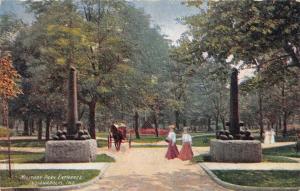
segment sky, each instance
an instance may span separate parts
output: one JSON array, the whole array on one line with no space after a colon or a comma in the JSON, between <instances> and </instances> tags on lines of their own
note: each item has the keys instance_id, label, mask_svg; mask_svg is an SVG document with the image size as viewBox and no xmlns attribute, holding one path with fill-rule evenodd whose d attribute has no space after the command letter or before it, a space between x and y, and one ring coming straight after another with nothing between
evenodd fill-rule
<instances>
[{"instance_id":1,"label":"sky","mask_svg":"<svg viewBox=\"0 0 300 191\"><path fill-rule=\"evenodd\" d=\"M166 38L172 40L173 44L180 38L181 34L187 31L187 27L179 20L184 17L199 13L201 11L195 8L189 7L183 4L184 0L126 0L132 3L138 8L140 8L144 10L146 14L150 15L151 23L153 26L158 25L161 29L162 34L166 35ZM30 22L33 18L33 16L26 13L24 8L19 3L25 0L0 0L0 16L1 14L1 10L8 10L13 12L17 12L20 17L26 22ZM240 78L243 79L253 76L253 70L251 69L240 70Z\"/></svg>"},{"instance_id":2,"label":"sky","mask_svg":"<svg viewBox=\"0 0 300 191\"><path fill-rule=\"evenodd\" d=\"M145 13L151 16L151 21L152 25L158 25L161 29L161 33L167 36L167 38L175 42L179 39L181 34L187 30L187 27L179 22L177 19L194 14L200 12L194 8L188 7L182 4L183 0L126 0L131 2L138 8L144 9ZM33 18L29 15L25 16L25 10L21 8L18 4L25 0L0 0L0 5L5 6L5 10L9 10L13 12L19 12L17 13L23 16L21 17L27 21ZM9 1L9 3L6 2L1 5L1 2L5 1Z\"/></svg>"},{"instance_id":3,"label":"sky","mask_svg":"<svg viewBox=\"0 0 300 191\"><path fill-rule=\"evenodd\" d=\"M179 21L182 17L189 16L200 12L195 8L185 6L182 0L130 0L136 7L144 9L145 13L150 15L152 23L153 24L160 26L161 30L163 34L167 35L167 38L175 42L179 39L182 33L186 32L187 27Z\"/></svg>"}]
</instances>

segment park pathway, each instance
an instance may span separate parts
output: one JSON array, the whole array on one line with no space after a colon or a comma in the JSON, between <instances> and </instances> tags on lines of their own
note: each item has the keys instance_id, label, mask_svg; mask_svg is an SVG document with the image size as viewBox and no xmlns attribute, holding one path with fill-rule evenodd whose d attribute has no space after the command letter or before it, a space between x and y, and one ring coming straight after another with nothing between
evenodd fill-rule
<instances>
[{"instance_id":1,"label":"park pathway","mask_svg":"<svg viewBox=\"0 0 300 191\"><path fill-rule=\"evenodd\" d=\"M175 191L186 191L184 190L193 191L224 191L226 189L218 185L210 179L210 177L196 164L192 164L189 162L183 162L178 159L170 160L165 159L164 156L166 148L136 148L128 149L122 148L119 153L106 153L112 155L116 158L116 162L110 165L110 166L106 171L101 179L94 184L84 188L80 188L81 191L100 191L98 190L112 191L166 191L170 190ZM199 150L195 148L195 152L198 153L203 152L201 148Z\"/></svg>"}]
</instances>

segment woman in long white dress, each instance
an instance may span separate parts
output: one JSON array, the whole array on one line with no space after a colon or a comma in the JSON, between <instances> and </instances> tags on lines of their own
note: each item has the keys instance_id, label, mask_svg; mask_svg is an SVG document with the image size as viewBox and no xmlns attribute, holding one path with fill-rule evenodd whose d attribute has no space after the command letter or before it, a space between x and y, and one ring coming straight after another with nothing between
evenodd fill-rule
<instances>
[{"instance_id":1,"label":"woman in long white dress","mask_svg":"<svg viewBox=\"0 0 300 191\"><path fill-rule=\"evenodd\" d=\"M275 143L275 134L276 134L273 128L271 128L270 135L271 139L270 143L272 144Z\"/></svg>"},{"instance_id":2,"label":"woman in long white dress","mask_svg":"<svg viewBox=\"0 0 300 191\"><path fill-rule=\"evenodd\" d=\"M271 131L267 130L265 130L264 137L264 144L271 144Z\"/></svg>"},{"instance_id":3,"label":"woman in long white dress","mask_svg":"<svg viewBox=\"0 0 300 191\"><path fill-rule=\"evenodd\" d=\"M270 130L266 130L265 133L264 140L264 144L271 144L275 143L275 131L271 128Z\"/></svg>"}]
</instances>

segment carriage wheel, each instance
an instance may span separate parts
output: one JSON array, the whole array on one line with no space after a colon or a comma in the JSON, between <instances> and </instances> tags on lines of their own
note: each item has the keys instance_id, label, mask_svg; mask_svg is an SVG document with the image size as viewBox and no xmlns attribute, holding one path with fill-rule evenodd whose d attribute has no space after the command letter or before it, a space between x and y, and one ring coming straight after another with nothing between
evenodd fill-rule
<instances>
[{"instance_id":1,"label":"carriage wheel","mask_svg":"<svg viewBox=\"0 0 300 191\"><path fill-rule=\"evenodd\" d=\"M129 135L129 141L128 139L129 144L129 148L131 148L131 132Z\"/></svg>"},{"instance_id":2,"label":"carriage wheel","mask_svg":"<svg viewBox=\"0 0 300 191\"><path fill-rule=\"evenodd\" d=\"M115 147L118 152L120 150L121 142L115 142Z\"/></svg>"},{"instance_id":3,"label":"carriage wheel","mask_svg":"<svg viewBox=\"0 0 300 191\"><path fill-rule=\"evenodd\" d=\"M112 148L111 147L111 138L109 134L107 139L108 149Z\"/></svg>"}]
</instances>

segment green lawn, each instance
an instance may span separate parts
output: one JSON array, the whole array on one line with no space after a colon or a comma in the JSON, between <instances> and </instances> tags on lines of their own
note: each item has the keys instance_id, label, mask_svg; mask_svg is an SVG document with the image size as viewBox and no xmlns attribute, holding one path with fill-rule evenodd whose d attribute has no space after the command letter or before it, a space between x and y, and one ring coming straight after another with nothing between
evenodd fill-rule
<instances>
[{"instance_id":1,"label":"green lawn","mask_svg":"<svg viewBox=\"0 0 300 191\"><path fill-rule=\"evenodd\" d=\"M98 148L105 147L107 147L107 143L108 145L107 140L97 140L97 144Z\"/></svg>"},{"instance_id":2,"label":"green lawn","mask_svg":"<svg viewBox=\"0 0 300 191\"><path fill-rule=\"evenodd\" d=\"M215 139L215 135L206 135L208 136L194 137L192 140L192 145L198 147L203 147L208 146L210 145L210 141L211 139ZM177 143L178 144L182 144L182 141L178 140Z\"/></svg>"},{"instance_id":3,"label":"green lawn","mask_svg":"<svg viewBox=\"0 0 300 191\"><path fill-rule=\"evenodd\" d=\"M107 132L97 132L96 135L96 137L107 138L109 133Z\"/></svg>"},{"instance_id":4,"label":"green lawn","mask_svg":"<svg viewBox=\"0 0 300 191\"><path fill-rule=\"evenodd\" d=\"M294 142L298 140L297 136L295 135L292 135L284 137L282 136L276 136L275 139L276 142Z\"/></svg>"},{"instance_id":5,"label":"green lawn","mask_svg":"<svg viewBox=\"0 0 300 191\"><path fill-rule=\"evenodd\" d=\"M293 171L273 170L269 171L253 170L213 170L213 172L217 177L226 182L228 182L234 184L245 186L268 187L300 187L300 171Z\"/></svg>"},{"instance_id":6,"label":"green lawn","mask_svg":"<svg viewBox=\"0 0 300 191\"><path fill-rule=\"evenodd\" d=\"M297 153L296 150L295 145L288 145L290 146L285 146L281 147L271 148L263 149L263 154L268 155L282 156L291 157L300 158L300 152Z\"/></svg>"},{"instance_id":7,"label":"green lawn","mask_svg":"<svg viewBox=\"0 0 300 191\"><path fill-rule=\"evenodd\" d=\"M197 155L192 158L191 162L195 163L204 162L210 162L211 160L210 155L208 154L199 154L201 155Z\"/></svg>"},{"instance_id":8,"label":"green lawn","mask_svg":"<svg viewBox=\"0 0 300 191\"><path fill-rule=\"evenodd\" d=\"M99 154L101 155L97 155L95 163L96 162L115 162L115 159L105 154Z\"/></svg>"},{"instance_id":9,"label":"green lawn","mask_svg":"<svg viewBox=\"0 0 300 191\"><path fill-rule=\"evenodd\" d=\"M10 179L7 171L0 170L0 180L1 178L0 185L2 187L32 187L55 186L59 186L76 184L85 182L90 180L97 176L101 172L98 170L19 170L13 171L13 177L14 178Z\"/></svg>"},{"instance_id":10,"label":"green lawn","mask_svg":"<svg viewBox=\"0 0 300 191\"><path fill-rule=\"evenodd\" d=\"M45 147L45 145L46 141L44 140L38 141L40 140L31 140L25 139L23 140L15 140L11 141L11 147ZM98 147L106 147L107 145L107 141L105 140L97 140ZM8 143L6 140L0 140L0 146L7 147Z\"/></svg>"},{"instance_id":11,"label":"green lawn","mask_svg":"<svg viewBox=\"0 0 300 191\"><path fill-rule=\"evenodd\" d=\"M45 162L44 157L44 153L40 153L24 152L12 152L11 157L13 163L43 163ZM100 154L99 156L98 154L95 162L115 162L115 159L105 154ZM7 152L1 151L0 152L0 160L5 160L7 159ZM1 161L3 162L5 161Z\"/></svg>"},{"instance_id":12,"label":"green lawn","mask_svg":"<svg viewBox=\"0 0 300 191\"><path fill-rule=\"evenodd\" d=\"M157 137L153 135L148 135L146 136L141 136L140 139L135 139L137 138L132 139L133 142L140 143L154 143L165 140L166 137L165 136L161 136Z\"/></svg>"},{"instance_id":13,"label":"green lawn","mask_svg":"<svg viewBox=\"0 0 300 191\"><path fill-rule=\"evenodd\" d=\"M261 162L267 162L282 163L298 163L297 161L281 156L264 155L263 155L263 161Z\"/></svg>"},{"instance_id":14,"label":"green lawn","mask_svg":"<svg viewBox=\"0 0 300 191\"><path fill-rule=\"evenodd\" d=\"M261 162L266 162L283 163L297 163L297 161L284 157L280 156L264 155L263 156L263 161ZM192 160L190 160L194 163L205 162L211 162L211 158L210 158L209 154L202 154L194 156Z\"/></svg>"},{"instance_id":15,"label":"green lawn","mask_svg":"<svg viewBox=\"0 0 300 191\"><path fill-rule=\"evenodd\" d=\"M44 153L40 153L26 152L17 152L13 151L15 152L11 152L11 158L14 163L36 163L43 162L44 160ZM3 151L0 151L0 160L4 160L8 158L7 152Z\"/></svg>"},{"instance_id":16,"label":"green lawn","mask_svg":"<svg viewBox=\"0 0 300 191\"><path fill-rule=\"evenodd\" d=\"M47 141L41 140L42 141L38 140L29 140L26 139L22 140L12 140L11 142L11 146L14 147L45 147L45 142ZM5 140L0 140L0 146L2 146L6 147L8 144L9 143Z\"/></svg>"},{"instance_id":17,"label":"green lawn","mask_svg":"<svg viewBox=\"0 0 300 191\"><path fill-rule=\"evenodd\" d=\"M133 145L130 147L135 148L167 148L167 145L157 145L151 144L153 145L149 144L146 144L142 145Z\"/></svg>"}]
</instances>

